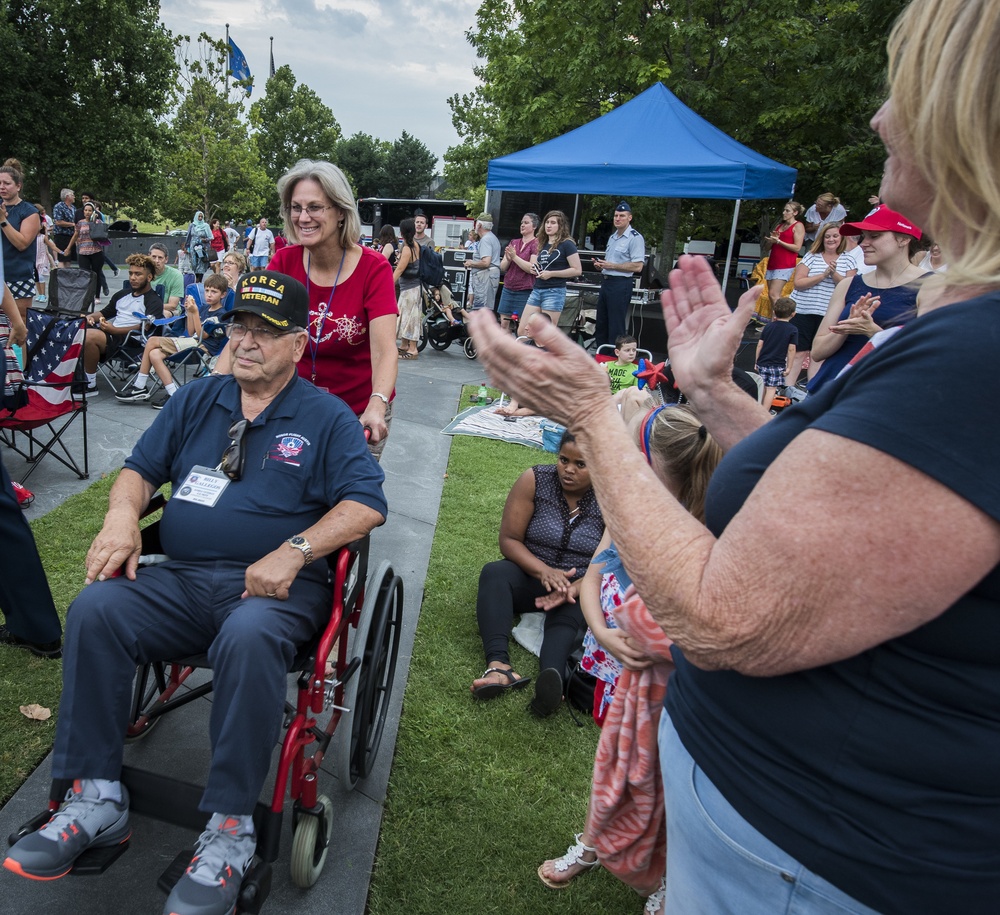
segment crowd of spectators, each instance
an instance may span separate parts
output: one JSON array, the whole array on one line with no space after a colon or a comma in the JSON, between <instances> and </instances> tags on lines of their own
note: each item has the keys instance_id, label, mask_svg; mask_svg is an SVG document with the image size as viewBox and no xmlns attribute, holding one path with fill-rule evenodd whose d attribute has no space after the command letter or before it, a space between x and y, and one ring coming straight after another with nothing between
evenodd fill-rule
<instances>
[{"instance_id":1,"label":"crowd of spectators","mask_svg":"<svg viewBox=\"0 0 1000 915\"><path fill-rule=\"evenodd\" d=\"M675 406L629 385L613 394L612 376L533 311L557 313L581 262L563 213L524 217L521 244L501 250L487 212L477 217L472 311L492 311L501 267L535 277L522 314L531 338L523 346L482 312L469 319L489 377L529 409L565 426L555 465L531 467L514 483L498 526L501 560L483 567L475 611L487 669L469 688L478 701L516 694L532 681L513 667L507 645L515 616L541 610L545 620L531 711L544 718L564 707L573 643L586 641L592 668L618 657L593 699L594 718L604 725L586 826L565 855L542 864L538 877L556 889L600 863L647 896L646 912L771 913L994 912L1000 902L997 734L1000 707L997 630L1000 509L994 474L1000 447L988 402L939 397L941 379L959 376L986 391L1000 347L990 327L1000 294L1000 184L996 179L996 46L1000 41L1000 10L983 0L915 0L894 26L889 45L891 96L871 121L889 151L880 199L865 217L852 220L835 194L823 192L809 209L789 200L770 234L766 281L775 316L756 352L767 389L795 383L808 357L811 382L804 402L778 417L734 383L732 364L763 287L749 289L732 311L706 261L682 256L662 297L673 379L687 405ZM359 245L360 223L343 172L328 163L302 161L277 185L291 244L280 252L264 218L241 238L252 269L267 266L301 280L298 375L341 397L377 443L389 433L397 359L415 351L414 282L427 223L403 219L401 247L389 232L375 251ZM153 258L129 257L130 288L89 319L87 365L127 315L115 300L126 294L155 314ZM21 207L19 172L0 172L0 216L14 264L37 215ZM59 257L89 236L98 207L91 202L80 219L57 213ZM633 274L638 248L624 201L617 209L622 260L599 262ZM188 237L204 269L220 238L198 213ZM635 340L616 336L616 367L631 365ZM761 546L785 560L762 571ZM211 305L219 309L223 282L209 280ZM255 322L239 335L281 336ZM78 789L74 804L103 804ZM185 304L191 326L200 326L196 306ZM406 347L390 354L394 330ZM656 524L636 524L637 509ZM963 132L966 118L984 127Z\"/></svg>"}]
</instances>

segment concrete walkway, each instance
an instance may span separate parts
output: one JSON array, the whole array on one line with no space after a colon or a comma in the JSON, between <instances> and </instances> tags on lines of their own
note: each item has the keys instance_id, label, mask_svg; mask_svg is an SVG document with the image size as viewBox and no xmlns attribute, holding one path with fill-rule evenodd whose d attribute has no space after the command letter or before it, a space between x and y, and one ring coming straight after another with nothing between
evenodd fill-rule
<instances>
[{"instance_id":1,"label":"concrete walkway","mask_svg":"<svg viewBox=\"0 0 1000 915\"><path fill-rule=\"evenodd\" d=\"M387 522L372 535L370 569L386 558L405 582L404 625L390 713L373 775L349 793L336 778L336 736L323 766L329 776L319 787L334 803L334 829L326 865L318 884L306 891L292 885L287 864L292 837L287 805L280 853L273 872L273 887L264 912L362 915L365 909L410 658L451 441L439 432L456 414L462 384L479 384L483 371L454 344L442 354L427 348L417 361L401 362L391 437L382 459L390 511ZM29 912L71 911L79 915L160 913L166 897L156 888L156 879L180 849L194 846L195 833L135 815L130 849L104 876L93 878L71 878L45 883L23 880L0 869L0 915L24 915ZM104 474L119 468L138 436L157 416L147 405L119 405L100 379L101 395L88 404L91 480L83 481L57 463L46 461L27 480L37 499L27 514L29 519L42 515ZM163 719L148 737L126 747L126 763L203 785L209 756L207 723L210 699L202 699ZM3 838L45 807L49 789L50 763L47 758L0 812L0 834ZM14 480L22 477L26 466L20 457L4 449L3 459Z\"/></svg>"}]
</instances>

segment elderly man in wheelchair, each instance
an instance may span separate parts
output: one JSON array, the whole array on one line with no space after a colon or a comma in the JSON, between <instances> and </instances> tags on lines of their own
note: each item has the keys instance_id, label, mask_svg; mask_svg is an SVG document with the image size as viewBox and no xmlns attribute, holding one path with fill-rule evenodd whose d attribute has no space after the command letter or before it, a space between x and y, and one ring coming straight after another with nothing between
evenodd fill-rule
<instances>
[{"instance_id":1,"label":"elderly man in wheelchair","mask_svg":"<svg viewBox=\"0 0 1000 915\"><path fill-rule=\"evenodd\" d=\"M111 491L106 519L87 556L86 586L68 613L62 701L53 757L53 778L75 780L62 806L45 825L12 845L3 867L25 877L44 880L65 876L85 849L122 844L130 836L128 792L120 779L132 681L137 664L207 652L215 673L210 724L212 760L199 808L210 817L189 867L170 893L164 912L185 915L233 912L242 878L256 851L252 813L268 773L271 752L281 728L288 669L298 646L323 626L331 605L327 563L312 562L366 535L386 518L382 471L370 456L356 416L337 398L321 392L295 372L307 345L308 299L304 286L283 274L255 270L239 280L229 333L234 356L232 376L202 380L181 389L139 441ZM158 487L168 480L173 492L160 523L160 539L169 561L139 568L139 516Z\"/></svg>"}]
</instances>

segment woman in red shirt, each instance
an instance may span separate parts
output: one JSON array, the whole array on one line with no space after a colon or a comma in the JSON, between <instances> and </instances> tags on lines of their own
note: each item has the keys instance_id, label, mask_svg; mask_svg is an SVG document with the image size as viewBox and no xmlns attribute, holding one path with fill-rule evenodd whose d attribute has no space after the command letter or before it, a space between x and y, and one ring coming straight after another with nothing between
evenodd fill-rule
<instances>
[{"instance_id":1,"label":"woman in red shirt","mask_svg":"<svg viewBox=\"0 0 1000 915\"><path fill-rule=\"evenodd\" d=\"M227 247L227 242L226 237L220 226L220 220L217 218L213 218L210 223L212 238L210 246L214 254L211 264L212 270L217 274L220 272L221 262Z\"/></svg>"},{"instance_id":2,"label":"woman in red shirt","mask_svg":"<svg viewBox=\"0 0 1000 915\"><path fill-rule=\"evenodd\" d=\"M772 303L780 296L785 285L791 278L796 265L797 257L803 243L805 232L804 226L797 218L803 211L802 205L794 201L790 201L783 207L783 219L772 231L765 242L771 247L768 254L768 268L765 274L765 278L768 284L768 294Z\"/></svg>"}]
</instances>

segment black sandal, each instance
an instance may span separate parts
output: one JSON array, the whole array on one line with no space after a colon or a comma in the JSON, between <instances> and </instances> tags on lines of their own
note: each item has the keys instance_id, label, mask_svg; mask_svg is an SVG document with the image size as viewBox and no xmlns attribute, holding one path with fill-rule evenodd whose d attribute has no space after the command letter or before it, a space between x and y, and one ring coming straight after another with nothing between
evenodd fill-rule
<instances>
[{"instance_id":1,"label":"black sandal","mask_svg":"<svg viewBox=\"0 0 1000 915\"><path fill-rule=\"evenodd\" d=\"M493 699L509 690L518 690L524 688L531 682L531 678L516 678L511 669L504 669L491 667L486 670L481 677L485 677L493 673L503 674L511 682L505 683L492 682L473 688L472 692L474 697L481 700Z\"/></svg>"}]
</instances>

